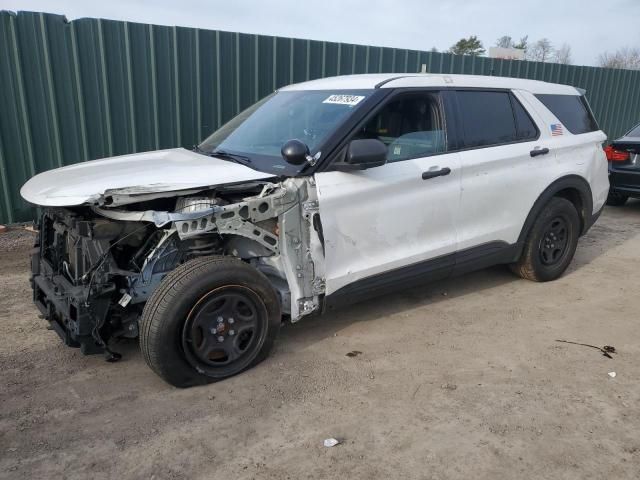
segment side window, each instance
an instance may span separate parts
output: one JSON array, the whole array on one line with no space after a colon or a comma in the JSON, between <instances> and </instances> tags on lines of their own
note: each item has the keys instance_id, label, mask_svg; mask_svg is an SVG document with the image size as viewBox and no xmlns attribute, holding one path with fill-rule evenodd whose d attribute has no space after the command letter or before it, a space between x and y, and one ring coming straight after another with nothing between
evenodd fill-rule
<instances>
[{"instance_id":1,"label":"side window","mask_svg":"<svg viewBox=\"0 0 640 480\"><path fill-rule=\"evenodd\" d=\"M539 94L535 97L544 104L572 134L580 134L598 130L599 128L583 96L575 95Z\"/></svg>"},{"instance_id":2,"label":"side window","mask_svg":"<svg viewBox=\"0 0 640 480\"><path fill-rule=\"evenodd\" d=\"M392 162L422 157L446 151L446 140L444 122L439 93L421 93L401 95L389 103L355 135L354 139L372 138L382 141L388 148L387 161Z\"/></svg>"},{"instance_id":3,"label":"side window","mask_svg":"<svg viewBox=\"0 0 640 480\"><path fill-rule=\"evenodd\" d=\"M484 91L458 91L457 96L464 136L464 144L465 148L503 144L517 140L516 126L508 92Z\"/></svg>"},{"instance_id":4,"label":"side window","mask_svg":"<svg viewBox=\"0 0 640 480\"><path fill-rule=\"evenodd\" d=\"M533 121L525 109L515 96L511 95L513 110L516 122L517 136L518 140L535 140L538 136L539 132Z\"/></svg>"}]
</instances>

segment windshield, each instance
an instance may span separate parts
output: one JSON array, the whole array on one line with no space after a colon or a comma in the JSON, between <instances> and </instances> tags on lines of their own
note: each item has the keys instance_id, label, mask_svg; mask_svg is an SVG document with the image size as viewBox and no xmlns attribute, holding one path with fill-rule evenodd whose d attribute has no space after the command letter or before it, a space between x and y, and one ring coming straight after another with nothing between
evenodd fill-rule
<instances>
[{"instance_id":1,"label":"windshield","mask_svg":"<svg viewBox=\"0 0 640 480\"><path fill-rule=\"evenodd\" d=\"M200 152L233 158L257 170L279 174L296 174L303 166L291 166L281 157L281 146L289 140L297 139L305 143L308 147L312 156L322 151L323 146L332 133L339 129L352 114L364 104L364 100L373 93L373 90L349 90L343 91L307 90L305 91L281 91L269 96L250 107L221 127L199 145Z\"/></svg>"}]
</instances>

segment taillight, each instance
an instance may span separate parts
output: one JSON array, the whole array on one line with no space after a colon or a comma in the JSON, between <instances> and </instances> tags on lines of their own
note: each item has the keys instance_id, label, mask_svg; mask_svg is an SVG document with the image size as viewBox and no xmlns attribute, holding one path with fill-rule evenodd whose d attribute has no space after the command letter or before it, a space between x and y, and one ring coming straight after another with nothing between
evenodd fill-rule
<instances>
[{"instance_id":1,"label":"taillight","mask_svg":"<svg viewBox=\"0 0 640 480\"><path fill-rule=\"evenodd\" d=\"M605 153L608 161L626 161L630 159L630 154L627 152L618 150L609 145L604 148Z\"/></svg>"}]
</instances>

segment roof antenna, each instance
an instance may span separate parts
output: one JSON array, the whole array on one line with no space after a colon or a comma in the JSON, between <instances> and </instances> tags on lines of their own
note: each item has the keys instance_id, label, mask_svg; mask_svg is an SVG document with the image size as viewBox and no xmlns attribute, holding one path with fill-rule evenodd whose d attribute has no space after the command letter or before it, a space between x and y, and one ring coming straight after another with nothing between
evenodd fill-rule
<instances>
[{"instance_id":1,"label":"roof antenna","mask_svg":"<svg viewBox=\"0 0 640 480\"><path fill-rule=\"evenodd\" d=\"M427 73L427 69L425 68L427 68L426 64L422 64L421 67L421 69L419 73Z\"/></svg>"}]
</instances>

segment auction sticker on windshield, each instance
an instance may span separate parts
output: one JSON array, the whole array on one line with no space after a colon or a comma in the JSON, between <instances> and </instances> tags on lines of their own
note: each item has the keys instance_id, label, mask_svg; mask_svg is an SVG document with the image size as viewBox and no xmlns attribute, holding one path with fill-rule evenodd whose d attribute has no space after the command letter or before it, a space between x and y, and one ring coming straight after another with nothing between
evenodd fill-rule
<instances>
[{"instance_id":1,"label":"auction sticker on windshield","mask_svg":"<svg viewBox=\"0 0 640 480\"><path fill-rule=\"evenodd\" d=\"M349 95L338 94L334 94L329 96L328 98L323 101L323 103L336 104L346 105L350 106L354 106L356 105L365 98L365 96Z\"/></svg>"}]
</instances>

